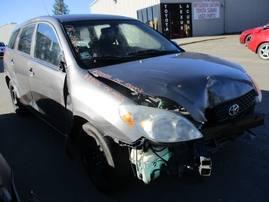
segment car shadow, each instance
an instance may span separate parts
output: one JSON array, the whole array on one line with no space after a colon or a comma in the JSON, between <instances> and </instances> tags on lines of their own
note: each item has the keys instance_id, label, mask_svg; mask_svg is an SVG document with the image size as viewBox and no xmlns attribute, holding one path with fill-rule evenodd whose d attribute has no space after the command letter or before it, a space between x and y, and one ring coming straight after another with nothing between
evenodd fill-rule
<instances>
[{"instance_id":1,"label":"car shadow","mask_svg":"<svg viewBox=\"0 0 269 202\"><path fill-rule=\"evenodd\" d=\"M266 115L264 125L251 130L256 136L246 133L230 144L226 147L211 155L213 164L212 173L210 177L202 177L198 175L196 171L189 170L179 178L173 175L169 176L163 175L158 178L147 185L141 181L135 180L118 194L108 196L101 193L95 188L88 178L79 157L78 153L75 153L75 159L70 159L64 152L65 138L37 117L31 114L25 117L19 117L14 113L0 114L0 133L1 137L0 146L0 150L14 172L15 182L21 201L28 201L30 189L41 197L43 201L144 201L238 201L268 201L269 197L268 194L269 186L268 182L269 176L268 170L269 164L269 155L268 151L269 139L268 133L269 127L269 91L263 91L263 101L256 108L257 111L263 111Z\"/></svg>"}]
</instances>

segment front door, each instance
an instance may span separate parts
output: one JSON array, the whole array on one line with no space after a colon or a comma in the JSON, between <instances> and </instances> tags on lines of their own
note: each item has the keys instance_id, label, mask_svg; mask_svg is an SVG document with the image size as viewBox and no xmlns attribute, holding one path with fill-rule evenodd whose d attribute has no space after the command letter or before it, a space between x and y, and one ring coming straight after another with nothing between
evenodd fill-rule
<instances>
[{"instance_id":1,"label":"front door","mask_svg":"<svg viewBox=\"0 0 269 202\"><path fill-rule=\"evenodd\" d=\"M60 50L61 52L59 41L56 36L55 32L52 27L48 24L40 23L37 28L35 39L34 56L34 60L31 61L28 66L28 70L30 75L29 79L30 87L33 99L31 105L38 113L44 119L53 126L61 132L65 134L66 132L66 113L65 104L64 89L66 74L59 69L60 57Z\"/></svg>"}]
</instances>

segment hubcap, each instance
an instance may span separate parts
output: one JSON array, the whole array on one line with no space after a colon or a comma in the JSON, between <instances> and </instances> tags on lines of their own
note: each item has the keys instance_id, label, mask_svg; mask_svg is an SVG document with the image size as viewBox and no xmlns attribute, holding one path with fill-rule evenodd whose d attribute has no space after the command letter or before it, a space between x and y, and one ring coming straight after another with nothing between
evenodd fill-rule
<instances>
[{"instance_id":1,"label":"hubcap","mask_svg":"<svg viewBox=\"0 0 269 202\"><path fill-rule=\"evenodd\" d=\"M267 45L261 48L261 57L264 59L268 59L269 57L269 45Z\"/></svg>"},{"instance_id":2,"label":"hubcap","mask_svg":"<svg viewBox=\"0 0 269 202\"><path fill-rule=\"evenodd\" d=\"M14 108L18 108L16 94L14 88L12 88L11 90L11 94L13 105L16 107Z\"/></svg>"}]
</instances>

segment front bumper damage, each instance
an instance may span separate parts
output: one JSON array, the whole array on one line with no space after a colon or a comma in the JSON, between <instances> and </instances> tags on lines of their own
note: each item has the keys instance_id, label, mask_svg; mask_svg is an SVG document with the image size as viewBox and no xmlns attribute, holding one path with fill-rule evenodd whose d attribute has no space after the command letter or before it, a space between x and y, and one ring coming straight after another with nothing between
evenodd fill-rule
<instances>
[{"instance_id":1,"label":"front bumper damage","mask_svg":"<svg viewBox=\"0 0 269 202\"><path fill-rule=\"evenodd\" d=\"M130 150L130 162L134 165L136 177L147 184L158 177L159 177L162 172L166 172L168 174L177 174L179 177L183 171L187 169L197 169L201 176L211 176L212 162L209 153L213 152L224 146L244 133L248 129L263 125L265 116L264 113L256 113L238 119L234 122L224 122L216 125L208 126L200 130L204 137L203 139L196 140L185 142L175 146L154 146L144 139L140 145Z\"/></svg>"},{"instance_id":2,"label":"front bumper damage","mask_svg":"<svg viewBox=\"0 0 269 202\"><path fill-rule=\"evenodd\" d=\"M240 118L234 121L220 123L205 127L200 130L204 137L204 141L207 148L207 151L213 152L218 150L218 149L223 147L241 135L247 130L253 128L263 125L264 123L265 114L260 112L252 114L250 114Z\"/></svg>"}]
</instances>

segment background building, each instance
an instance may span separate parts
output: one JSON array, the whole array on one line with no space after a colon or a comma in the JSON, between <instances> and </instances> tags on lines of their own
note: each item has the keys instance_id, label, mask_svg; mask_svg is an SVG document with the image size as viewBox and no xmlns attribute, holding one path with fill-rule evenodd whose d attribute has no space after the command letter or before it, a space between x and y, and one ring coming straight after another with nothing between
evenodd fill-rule
<instances>
[{"instance_id":1,"label":"background building","mask_svg":"<svg viewBox=\"0 0 269 202\"><path fill-rule=\"evenodd\" d=\"M122 15L137 18L156 29L165 35L170 38L176 38L196 36L214 35L228 33L237 33L247 29L263 25L269 22L269 11L268 13L269 4L269 0L95 0L90 6L91 13L100 13Z\"/></svg>"},{"instance_id":2,"label":"background building","mask_svg":"<svg viewBox=\"0 0 269 202\"><path fill-rule=\"evenodd\" d=\"M8 41L13 29L14 29L17 24L15 23L11 23L4 25L0 27L0 41L5 43L5 46L8 42Z\"/></svg>"}]
</instances>

